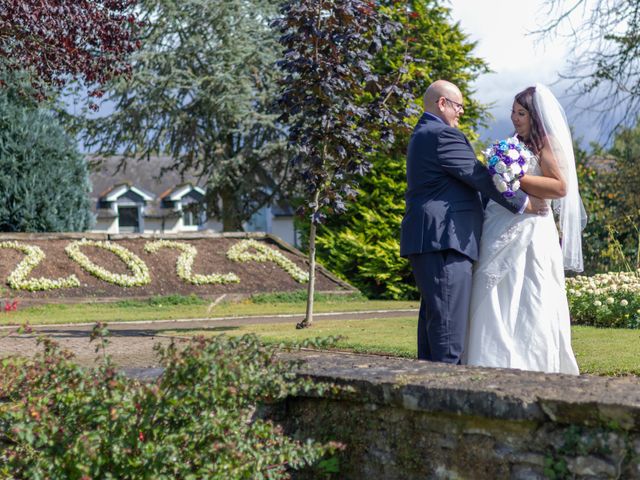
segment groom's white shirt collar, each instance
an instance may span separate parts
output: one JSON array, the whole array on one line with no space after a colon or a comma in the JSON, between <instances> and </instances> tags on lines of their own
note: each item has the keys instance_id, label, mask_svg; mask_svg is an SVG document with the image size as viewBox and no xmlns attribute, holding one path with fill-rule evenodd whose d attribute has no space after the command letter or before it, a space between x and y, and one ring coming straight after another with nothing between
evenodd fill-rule
<instances>
[{"instance_id":1,"label":"groom's white shirt collar","mask_svg":"<svg viewBox=\"0 0 640 480\"><path fill-rule=\"evenodd\" d=\"M424 112L424 116L425 115L430 119L438 121L444 124L445 122L439 117L429 112Z\"/></svg>"}]
</instances>

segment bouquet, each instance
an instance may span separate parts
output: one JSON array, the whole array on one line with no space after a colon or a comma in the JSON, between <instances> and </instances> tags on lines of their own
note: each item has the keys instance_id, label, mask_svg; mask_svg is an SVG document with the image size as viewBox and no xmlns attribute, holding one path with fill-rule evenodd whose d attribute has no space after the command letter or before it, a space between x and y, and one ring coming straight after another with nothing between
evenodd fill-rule
<instances>
[{"instance_id":1,"label":"bouquet","mask_svg":"<svg viewBox=\"0 0 640 480\"><path fill-rule=\"evenodd\" d=\"M499 192L506 197L513 197L515 193L520 187L519 179L526 173L529 167L529 162L533 155L531 151L515 137L510 137L506 139L496 142L488 149L483 152L488 161L488 168L494 183Z\"/></svg>"}]
</instances>

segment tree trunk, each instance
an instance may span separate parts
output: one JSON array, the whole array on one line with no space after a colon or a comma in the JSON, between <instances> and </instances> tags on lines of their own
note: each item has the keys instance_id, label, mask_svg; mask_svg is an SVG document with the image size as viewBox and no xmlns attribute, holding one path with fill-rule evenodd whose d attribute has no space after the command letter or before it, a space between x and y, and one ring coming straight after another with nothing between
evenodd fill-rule
<instances>
[{"instance_id":1,"label":"tree trunk","mask_svg":"<svg viewBox=\"0 0 640 480\"><path fill-rule=\"evenodd\" d=\"M313 310L315 287L315 255L316 253L315 242L317 227L313 219L314 215L313 215L310 227L309 242L309 277L308 294L306 311L306 315L304 320L296 325L297 330L311 326L313 321ZM314 214L318 211L318 207L319 191L317 191L314 199L315 207L313 211Z\"/></svg>"},{"instance_id":2,"label":"tree trunk","mask_svg":"<svg viewBox=\"0 0 640 480\"><path fill-rule=\"evenodd\" d=\"M233 191L227 188L221 192L222 204L222 216L223 232L228 232L243 231L242 221L235 207L235 196Z\"/></svg>"},{"instance_id":3,"label":"tree trunk","mask_svg":"<svg viewBox=\"0 0 640 480\"><path fill-rule=\"evenodd\" d=\"M640 231L638 231L638 238L636 256L636 269L640 269ZM636 230L638 230L637 227Z\"/></svg>"}]
</instances>

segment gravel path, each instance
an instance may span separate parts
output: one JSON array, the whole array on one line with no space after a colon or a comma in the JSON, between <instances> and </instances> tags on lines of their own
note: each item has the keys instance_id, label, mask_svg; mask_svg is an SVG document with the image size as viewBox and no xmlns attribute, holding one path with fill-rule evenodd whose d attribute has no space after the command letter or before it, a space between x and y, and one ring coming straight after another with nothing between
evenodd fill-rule
<instances>
[{"instance_id":1,"label":"gravel path","mask_svg":"<svg viewBox=\"0 0 640 480\"><path fill-rule=\"evenodd\" d=\"M292 328L305 317L301 314L254 317L225 317L205 319L191 319L162 321L114 322L108 324L110 334L108 351L116 365L123 368L158 367L152 345L159 342L167 342L176 337L165 335L166 331L184 331L208 329L227 330L243 325L277 323L291 323ZM56 341L64 348L73 352L78 363L85 365L92 365L96 359L95 345L88 342L94 324L69 324L67 325L50 325L33 327L32 333L22 335L15 333L15 327L0 327L0 358L10 356L32 356L37 349L36 340L41 335L47 335ZM358 312L342 312L315 314L314 321L321 322L325 320L383 318L393 318L417 315L417 309L403 310L381 310Z\"/></svg>"}]
</instances>

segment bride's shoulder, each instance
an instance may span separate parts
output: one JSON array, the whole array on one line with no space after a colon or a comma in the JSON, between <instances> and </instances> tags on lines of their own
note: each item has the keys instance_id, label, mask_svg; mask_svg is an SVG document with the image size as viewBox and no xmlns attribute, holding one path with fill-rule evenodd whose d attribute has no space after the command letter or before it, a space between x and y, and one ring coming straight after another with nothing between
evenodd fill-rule
<instances>
[{"instance_id":1,"label":"bride's shoulder","mask_svg":"<svg viewBox=\"0 0 640 480\"><path fill-rule=\"evenodd\" d=\"M547 134L542 139L542 146L541 150L545 150L553 153L561 150L561 144L558 138L551 134Z\"/></svg>"},{"instance_id":2,"label":"bride's shoulder","mask_svg":"<svg viewBox=\"0 0 640 480\"><path fill-rule=\"evenodd\" d=\"M540 150L538 157L538 161L541 167L547 170L547 172L554 171L561 167L566 160L566 155L558 138L552 135L546 135L543 140L543 146Z\"/></svg>"},{"instance_id":3,"label":"bride's shoulder","mask_svg":"<svg viewBox=\"0 0 640 480\"><path fill-rule=\"evenodd\" d=\"M557 144L557 140L553 135L549 134L542 136L541 142L542 146L540 150L552 149L553 145Z\"/></svg>"}]
</instances>

